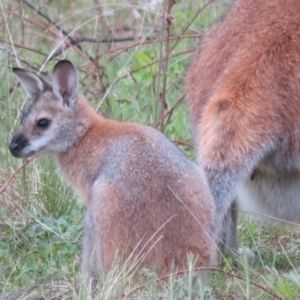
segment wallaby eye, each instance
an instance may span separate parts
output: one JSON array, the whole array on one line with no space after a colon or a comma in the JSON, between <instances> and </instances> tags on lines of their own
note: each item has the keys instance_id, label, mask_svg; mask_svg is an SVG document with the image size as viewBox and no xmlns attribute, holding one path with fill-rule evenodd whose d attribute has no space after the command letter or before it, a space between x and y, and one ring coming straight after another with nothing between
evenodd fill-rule
<instances>
[{"instance_id":1,"label":"wallaby eye","mask_svg":"<svg viewBox=\"0 0 300 300\"><path fill-rule=\"evenodd\" d=\"M39 119L37 122L37 126L38 128L43 130L47 128L50 124L51 122L50 120L46 118L41 118L43 119Z\"/></svg>"}]
</instances>

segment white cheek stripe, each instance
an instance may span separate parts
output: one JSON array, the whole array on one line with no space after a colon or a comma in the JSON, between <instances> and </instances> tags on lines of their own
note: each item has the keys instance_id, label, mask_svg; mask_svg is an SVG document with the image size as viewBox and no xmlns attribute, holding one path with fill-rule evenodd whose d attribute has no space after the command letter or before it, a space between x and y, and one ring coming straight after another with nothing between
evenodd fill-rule
<instances>
[{"instance_id":1,"label":"white cheek stripe","mask_svg":"<svg viewBox=\"0 0 300 300\"><path fill-rule=\"evenodd\" d=\"M30 141L29 145L23 149L23 152L24 154L32 152L38 153L41 149L49 144L53 138L54 137L53 134L45 134L45 135L38 139L37 139Z\"/></svg>"}]
</instances>

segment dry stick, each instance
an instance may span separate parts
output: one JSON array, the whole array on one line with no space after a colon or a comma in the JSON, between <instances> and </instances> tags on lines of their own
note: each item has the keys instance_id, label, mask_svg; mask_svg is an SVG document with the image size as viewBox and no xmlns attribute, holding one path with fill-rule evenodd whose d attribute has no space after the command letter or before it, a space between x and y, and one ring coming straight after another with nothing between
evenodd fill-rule
<instances>
[{"instance_id":1,"label":"dry stick","mask_svg":"<svg viewBox=\"0 0 300 300\"><path fill-rule=\"evenodd\" d=\"M15 170L4 184L0 189L0 195L4 193L7 189L7 188L10 183L19 172L28 164L36 158L36 156L32 156L34 157L29 158L20 166Z\"/></svg>"},{"instance_id":2,"label":"dry stick","mask_svg":"<svg viewBox=\"0 0 300 300\"><path fill-rule=\"evenodd\" d=\"M93 0L94 4L94 9L95 7L97 17L98 17L103 34L105 37L110 35L111 31L103 12L102 3L101 5L100 0ZM99 64L98 58L100 54L100 43L97 43L96 47L95 48L95 55L94 53L95 60L95 64L97 64L96 76L92 76L94 81L97 80L97 76L99 79L100 83L101 87L100 87L102 92L105 92L106 88L104 81L103 83L104 70L104 66ZM95 31L94 35L98 34ZM61 51L63 49L57 49Z\"/></svg>"},{"instance_id":3,"label":"dry stick","mask_svg":"<svg viewBox=\"0 0 300 300\"><path fill-rule=\"evenodd\" d=\"M69 39L72 44L74 40L73 39L69 34L68 32L63 29L58 25L46 14L41 11L28 1L26 0L22 0L24 4L35 11L41 16L45 19L51 24L54 26L60 31ZM80 50L82 50L81 48Z\"/></svg>"},{"instance_id":4,"label":"dry stick","mask_svg":"<svg viewBox=\"0 0 300 300\"><path fill-rule=\"evenodd\" d=\"M112 53L119 52L113 57L108 60L108 62L117 57L121 53L131 48L138 46L146 45L155 43L159 43L166 40L166 38L157 38L150 36L144 38L140 36L138 37L133 36L123 37L106 37L98 39L94 38L84 37L80 37L74 38L75 43L71 45L67 44L65 48L57 51L52 55L51 59L52 59L59 55L71 46L87 42L88 43L119 43L123 42L136 41L136 42L129 45L114 48L107 50L100 54L96 55L95 59L96 61L103 56ZM203 34L189 34L191 35L175 36L170 36L168 40L174 40L188 38L199 38L203 36Z\"/></svg>"},{"instance_id":5,"label":"dry stick","mask_svg":"<svg viewBox=\"0 0 300 300\"><path fill-rule=\"evenodd\" d=\"M174 112L176 108L184 102L185 96L182 96L173 106L166 114L165 117L169 117L168 118L166 123L168 124L169 123Z\"/></svg>"},{"instance_id":6,"label":"dry stick","mask_svg":"<svg viewBox=\"0 0 300 300\"><path fill-rule=\"evenodd\" d=\"M46 30L51 32L56 38L62 39L62 37L60 36L45 25L30 19L23 17L25 16L20 16L20 14L10 11L5 11L9 14L14 15L25 20L30 23L32 23L42 28L46 31ZM68 40L64 40L64 41L66 48L73 47L73 50L83 57L85 59L89 59L87 55L84 51L79 50L79 48L75 45L74 47ZM50 60L53 58L48 56L50 55L46 55L47 59ZM61 53L60 51L59 55ZM94 64L93 65L94 67Z\"/></svg>"},{"instance_id":7,"label":"dry stick","mask_svg":"<svg viewBox=\"0 0 300 300\"><path fill-rule=\"evenodd\" d=\"M198 10L194 16L184 29L181 34L182 35L184 35L187 30L188 30L191 25L199 15L200 14L201 14L204 9L210 4L216 0L211 0L208 2L200 8ZM178 41L176 41L172 48L171 47L170 51L171 53L180 41L179 39Z\"/></svg>"},{"instance_id":8,"label":"dry stick","mask_svg":"<svg viewBox=\"0 0 300 300\"><path fill-rule=\"evenodd\" d=\"M183 101L185 97L186 96L184 96L180 98L171 109L170 108L164 116L165 119L168 115L168 117L167 121L164 123L169 124L171 118L173 114L175 108L179 106ZM166 93L177 83L182 79L180 78L178 78L166 88ZM158 128L160 126L160 122L154 127Z\"/></svg>"},{"instance_id":9,"label":"dry stick","mask_svg":"<svg viewBox=\"0 0 300 300\"><path fill-rule=\"evenodd\" d=\"M168 3L166 12L166 16L165 18L167 22L166 34L165 51L165 58L163 62L162 63L164 72L163 79L163 86L161 94L161 98L162 106L161 111L160 126L160 130L163 132L165 128L164 124L165 110L167 109L166 94L167 83L168 73L168 65L170 50L170 39L169 41L170 33L170 28L172 25L171 12L172 6L176 3L175 0L164 0Z\"/></svg>"},{"instance_id":10,"label":"dry stick","mask_svg":"<svg viewBox=\"0 0 300 300\"><path fill-rule=\"evenodd\" d=\"M176 140L172 140L173 143L180 145L186 146L193 149L193 145L190 143L184 141Z\"/></svg>"},{"instance_id":11,"label":"dry stick","mask_svg":"<svg viewBox=\"0 0 300 300\"><path fill-rule=\"evenodd\" d=\"M212 0L208 2L200 8L199 8L197 12L192 19L188 24L183 30L181 34L184 35L184 34L195 20L198 16L208 5L214 1L215 0ZM169 50L169 42L166 42L166 49L167 47L166 53L166 57L168 57L178 44L180 41L180 39L179 38ZM164 115L163 117L164 111L164 106L162 109L160 124L161 130L162 131L163 127ZM175 0L169 0L169 5L168 7L170 10L169 14L171 11L172 6L175 4ZM167 29L167 35L169 35L170 34L169 29L168 27ZM167 75L165 73L164 82L164 86L165 84L166 77ZM163 100L165 101L165 92L164 95L164 99L163 97L162 102ZM163 101L163 105L167 104L164 102ZM157 76L159 77L159 73L154 76L158 75ZM165 89L162 90L165 91ZM156 109L157 111L157 106Z\"/></svg>"},{"instance_id":12,"label":"dry stick","mask_svg":"<svg viewBox=\"0 0 300 300\"><path fill-rule=\"evenodd\" d=\"M185 36L185 32L187 31L190 26L198 16L207 6L213 2L214 2L214 0L210 0L209 2L204 5L200 8L199 8L197 12L192 19L188 24L183 30L181 34L179 37L179 38L170 49L168 54L166 55L170 55L171 53L180 41L181 40L180 37L181 36ZM159 71L153 76L155 77L159 76ZM203 35L204 34L199 34L199 37L202 37Z\"/></svg>"},{"instance_id":13,"label":"dry stick","mask_svg":"<svg viewBox=\"0 0 300 300\"><path fill-rule=\"evenodd\" d=\"M213 0L211 0L200 8L199 8L197 12L192 19L188 24L183 30L181 34L181 36L184 36L184 34L188 29L190 26L198 16L207 6L213 2L215 1ZM179 38L170 49L170 50L168 54L169 56L170 54L174 49L180 41L181 39ZM199 34L199 37L202 37L203 35L204 34ZM157 76L157 72L154 76L156 77Z\"/></svg>"},{"instance_id":14,"label":"dry stick","mask_svg":"<svg viewBox=\"0 0 300 300\"><path fill-rule=\"evenodd\" d=\"M100 22L104 35L105 36L109 35L111 32L111 31L108 25L104 16L104 15L102 7L102 3L101 5L100 0L93 0L95 9L99 18Z\"/></svg>"},{"instance_id":15,"label":"dry stick","mask_svg":"<svg viewBox=\"0 0 300 300\"><path fill-rule=\"evenodd\" d=\"M133 47L150 44L155 43L159 43L166 40L166 38L157 38L159 39L152 38L149 36L150 37L142 38L141 37L134 39L139 41L132 44L126 46L122 46L117 48L114 48L104 52L104 54L107 54L112 53L118 51L122 52L121 51L127 50ZM169 40L183 39L188 38L199 38L203 36L203 34L192 34L188 35L184 35L176 36L178 35L171 36L170 35ZM118 42L119 42L119 40L115 40Z\"/></svg>"},{"instance_id":16,"label":"dry stick","mask_svg":"<svg viewBox=\"0 0 300 300\"><path fill-rule=\"evenodd\" d=\"M39 68L28 62L23 58L17 55L12 51L6 48L7 47L0 46L0 50L6 52L11 56L18 59L18 60L22 62L33 69L39 71ZM45 76L47 76L48 73L43 71L41 72L39 73L41 73Z\"/></svg>"},{"instance_id":17,"label":"dry stick","mask_svg":"<svg viewBox=\"0 0 300 300\"><path fill-rule=\"evenodd\" d=\"M111 49L107 50L102 54L96 57L97 61L101 56L120 51L121 54L123 50L127 50L133 47L150 44L155 43L159 43L166 40L166 38L156 38L149 36L145 38L141 37L130 36L128 37L119 37L121 38L113 37L106 37L98 39L94 38L86 37L82 37L72 38L74 43L66 43L65 47L66 49L72 46L86 42L93 43L110 43L114 42L116 43L121 42L138 41L132 44ZM195 34L183 35L173 35L175 36L170 35L169 40L180 40L188 38L199 38L203 37L203 33L193 33ZM8 14L17 16L22 18L27 21L46 29L46 27L42 24L35 22L34 21L19 15L12 11L7 11ZM52 59L61 54L62 50L55 52L55 54L50 58ZM19 45L13 44L17 46L29 50L34 51L36 50ZM53 32L51 33L57 37L60 37ZM39 53L45 56L49 56L43 53Z\"/></svg>"},{"instance_id":18,"label":"dry stick","mask_svg":"<svg viewBox=\"0 0 300 300\"><path fill-rule=\"evenodd\" d=\"M144 69L155 64L159 63L160 61L160 59L156 59L149 63L133 70L131 70L131 73L134 73ZM172 57L172 58L175 57L185 54L189 53L194 52L194 49L187 49L189 50L182 51L175 54L171 56L169 56L169 58ZM117 79L113 82L115 83L123 79L128 77L128 75L126 74L116 78ZM163 57L162 59L164 59Z\"/></svg>"},{"instance_id":19,"label":"dry stick","mask_svg":"<svg viewBox=\"0 0 300 300\"><path fill-rule=\"evenodd\" d=\"M155 37L148 36L144 38L140 36L116 37L91 38L91 37L80 36L82 37L73 37L71 43L66 45L66 48L69 48L71 46L77 46L77 45L85 42L94 43L110 43L114 42L116 43L120 42L137 41L137 42L127 46L123 46L105 51L104 55L105 54L118 51L127 50L131 48L136 46L149 44L157 42L161 42L166 40L166 38L160 38L156 39ZM204 35L201 33L195 33L187 35L170 35L169 39L172 40L190 38L199 38ZM7 10L6 12L10 15L16 16L41 27L45 29L51 30L44 25L29 19L23 16L16 12ZM54 36L58 37L55 32L51 31Z\"/></svg>"},{"instance_id":20,"label":"dry stick","mask_svg":"<svg viewBox=\"0 0 300 300\"><path fill-rule=\"evenodd\" d=\"M71 45L76 45L84 42L95 43L109 43L114 42L119 43L117 42L137 41L137 42L127 46L123 46L118 48L111 49L108 51L104 53L106 54L112 52L126 50L133 47L143 45L165 41L166 41L167 38L159 38L157 39L151 36L148 36L144 38L140 36L136 37L137 36L129 36L125 37L106 37L98 39L86 37L80 37L74 38L74 44ZM175 35L171 35L169 36L169 40L174 40L188 38L199 38L203 36L203 34L198 33L200 34L180 35L181 36Z\"/></svg>"},{"instance_id":21,"label":"dry stick","mask_svg":"<svg viewBox=\"0 0 300 300\"><path fill-rule=\"evenodd\" d=\"M179 84L179 81L183 78L178 77L180 78L175 79L166 89L166 93L167 92L173 88L178 82Z\"/></svg>"},{"instance_id":22,"label":"dry stick","mask_svg":"<svg viewBox=\"0 0 300 300\"><path fill-rule=\"evenodd\" d=\"M154 87L156 100L155 104L154 121L154 126L157 122L158 108L159 99L161 98L160 95L160 79L161 71L163 63L163 44L161 41L160 45L159 58L158 60L159 64L158 72L156 74L157 76L153 77L153 85ZM165 24L166 10L166 1L168 1L169 0L164 0L164 9L162 18L161 31L161 36L163 37L164 28ZM157 85L155 88L155 83L154 79L157 77Z\"/></svg>"},{"instance_id":23,"label":"dry stick","mask_svg":"<svg viewBox=\"0 0 300 300\"><path fill-rule=\"evenodd\" d=\"M20 23L21 29L21 44L25 44L25 23L23 17ZM23 8L22 1L20 0L18 0L18 3L20 11L20 15L23 15Z\"/></svg>"},{"instance_id":24,"label":"dry stick","mask_svg":"<svg viewBox=\"0 0 300 300\"><path fill-rule=\"evenodd\" d=\"M213 0L211 0L200 8L199 8L197 12L192 19L188 24L183 30L181 34L179 37L179 38L170 49L169 54L171 53L180 41L180 36L184 36L186 35L184 35L186 31L187 31L190 26L198 16L207 6L213 2L215 1ZM199 34L199 37L203 37L203 34ZM157 76L157 74L153 75L156 76Z\"/></svg>"},{"instance_id":25,"label":"dry stick","mask_svg":"<svg viewBox=\"0 0 300 300\"><path fill-rule=\"evenodd\" d=\"M38 54L46 57L49 55L38 50L24 46L23 44L21 45L22 44L13 43L13 45L14 47L24 49ZM0 42L4 44L7 44L12 45L11 42L0 38Z\"/></svg>"},{"instance_id":26,"label":"dry stick","mask_svg":"<svg viewBox=\"0 0 300 300\"><path fill-rule=\"evenodd\" d=\"M156 39L151 37L152 36L149 36L145 38L136 38L138 41L132 44L126 46L122 46L118 48L114 48L106 51L101 55L97 58L99 58L104 55L111 53L115 54L109 58L108 61L109 62L116 58L117 56L133 47L139 47L145 45L156 43L160 43L167 40L166 39L165 37ZM176 36L178 35L171 36L170 35L169 40L174 40L186 38L198 38L204 36L201 34L192 34L194 35ZM114 53L118 51L118 53ZM157 60L160 61L160 60L161 59Z\"/></svg>"},{"instance_id":27,"label":"dry stick","mask_svg":"<svg viewBox=\"0 0 300 300\"><path fill-rule=\"evenodd\" d=\"M170 121L175 109L184 102L185 96L182 96L167 112L164 117L164 118L168 117L166 123L167 124L169 124ZM157 125L156 123L156 128L160 126L160 123L158 123Z\"/></svg>"},{"instance_id":28,"label":"dry stick","mask_svg":"<svg viewBox=\"0 0 300 300\"><path fill-rule=\"evenodd\" d=\"M212 271L216 272L223 273L232 277L234 277L241 280L246 281L246 279L240 275L235 274L232 272L224 271L224 270L212 267L197 267L192 269L194 270L192 271ZM267 293L271 295L276 299L280 300L284 300L284 299L271 291L266 287L251 281L248 282L253 285ZM189 272L189 270L182 270L176 272L165 275L161 277L156 278L155 281L158 282L162 281L170 277L171 276L176 276L185 274ZM142 288L146 286L146 284L143 284L139 286L130 291L130 293L133 293ZM129 294L128 292L127 297Z\"/></svg>"},{"instance_id":29,"label":"dry stick","mask_svg":"<svg viewBox=\"0 0 300 300\"><path fill-rule=\"evenodd\" d=\"M42 17L48 21L51 25L55 26L58 30L62 32L62 34L71 42L72 46L74 42L75 41L67 31L65 30L51 19L48 15L44 13L39 9L37 8L27 0L22 0L24 4L35 11ZM94 58L89 55L79 44L75 45L78 49L88 57L91 62L94 62Z\"/></svg>"}]
</instances>

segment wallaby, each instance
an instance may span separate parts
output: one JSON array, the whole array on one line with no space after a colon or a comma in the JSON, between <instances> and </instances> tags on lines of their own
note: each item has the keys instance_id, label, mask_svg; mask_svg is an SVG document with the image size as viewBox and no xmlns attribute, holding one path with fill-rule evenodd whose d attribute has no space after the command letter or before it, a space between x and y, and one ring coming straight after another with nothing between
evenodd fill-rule
<instances>
[{"instance_id":1,"label":"wallaby","mask_svg":"<svg viewBox=\"0 0 300 300\"><path fill-rule=\"evenodd\" d=\"M197 151L198 162L203 166L215 202L216 210L214 226L217 238L222 248L234 250L238 249L236 233L238 208L260 216L267 215L276 219L300 223L300 1L292 0L241 0L236 2L233 8L222 23L216 25L210 30L196 51L194 58L186 77L186 89Z\"/></svg>"},{"instance_id":2,"label":"wallaby","mask_svg":"<svg viewBox=\"0 0 300 300\"><path fill-rule=\"evenodd\" d=\"M47 82L35 74L19 68L12 69L18 77L31 99L24 107L20 126L8 147L14 157L28 157L34 155L48 154L56 158L59 166L66 178L88 203L84 226L82 265L81 269L84 278L98 277L108 272L117 256L135 253L141 255L140 267L146 267L154 270L159 274L165 274L175 268L186 269L189 252L197 259L196 266L209 266L213 261L215 250L211 227L214 215L214 206L211 194L203 172L197 165L185 158L178 148L161 133L149 127L138 124L121 122L106 119L97 114L82 95L77 93L78 81L77 70L71 62L64 59L55 65L52 74L52 84Z\"/></svg>"}]
</instances>

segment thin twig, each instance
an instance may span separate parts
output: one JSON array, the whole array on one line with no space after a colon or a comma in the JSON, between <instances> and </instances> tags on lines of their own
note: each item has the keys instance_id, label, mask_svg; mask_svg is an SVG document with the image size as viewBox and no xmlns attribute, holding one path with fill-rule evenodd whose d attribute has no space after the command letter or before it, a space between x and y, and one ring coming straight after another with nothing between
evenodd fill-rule
<instances>
[{"instance_id":1,"label":"thin twig","mask_svg":"<svg viewBox=\"0 0 300 300\"><path fill-rule=\"evenodd\" d=\"M185 146L189 147L193 149L193 145L190 143L184 141L176 140L172 140L172 142L176 144Z\"/></svg>"},{"instance_id":2,"label":"thin twig","mask_svg":"<svg viewBox=\"0 0 300 300\"><path fill-rule=\"evenodd\" d=\"M166 124L170 124L169 123L174 112L176 108L184 102L185 96L183 96L172 106L174 107L171 107L165 115L165 118L168 117L166 123ZM155 128L157 128L161 125L160 124L161 123L156 124Z\"/></svg>"},{"instance_id":3,"label":"thin twig","mask_svg":"<svg viewBox=\"0 0 300 300\"><path fill-rule=\"evenodd\" d=\"M65 30L50 18L47 14L43 12L39 9L34 6L30 1L26 0L22 0L25 5L26 5L30 8L35 11L49 23L54 26L69 40L72 45L74 44L78 49L88 57L91 62L94 62L94 58L89 55L79 44L75 45L74 42L75 41L71 35Z\"/></svg>"},{"instance_id":4,"label":"thin twig","mask_svg":"<svg viewBox=\"0 0 300 300\"><path fill-rule=\"evenodd\" d=\"M167 83L168 75L168 65L170 50L170 39L169 41L170 33L170 26L171 28L173 22L171 14L172 6L176 3L175 0L165 0L165 1L167 8L165 12L164 18L167 24L166 32L165 53L165 58L163 62L162 60L163 70L163 86L162 90L160 94L161 105L162 105L161 109L160 126L160 130L163 132L165 128L164 120L165 114L165 110L167 109L166 94Z\"/></svg>"},{"instance_id":5,"label":"thin twig","mask_svg":"<svg viewBox=\"0 0 300 300\"><path fill-rule=\"evenodd\" d=\"M129 45L112 48L105 51L96 56L95 59L97 61L103 56L112 53L115 55L107 60L107 62L110 62L120 54L130 49L130 48L137 47L150 44L159 43L166 41L165 37L161 38L157 38L150 36L144 37L140 37L130 36L128 37L119 37L121 38L113 37L108 37L99 39L84 37L73 38L76 42L78 39L78 43L82 43L86 42L93 43L115 43L133 41L137 41ZM203 33L196 33L198 34L180 35L181 36L175 35L170 35L168 40L178 40L195 38L199 38L203 37ZM57 56L60 55L63 50L58 50L51 56L51 60ZM64 51L71 45L66 44ZM114 53L119 52L116 54Z\"/></svg>"},{"instance_id":6,"label":"thin twig","mask_svg":"<svg viewBox=\"0 0 300 300\"><path fill-rule=\"evenodd\" d=\"M45 53L33 48L27 47L26 46L22 44L18 44L14 42L13 45L14 47L23 49L36 53L45 57L49 56ZM4 44L12 45L11 42L4 39L1 39L0 37L0 42Z\"/></svg>"},{"instance_id":7,"label":"thin twig","mask_svg":"<svg viewBox=\"0 0 300 300\"><path fill-rule=\"evenodd\" d=\"M7 188L10 183L19 172L28 164L36 158L36 156L35 156L28 158L26 161L15 170L4 184L0 189L0 195L4 193L7 189Z\"/></svg>"},{"instance_id":8,"label":"thin twig","mask_svg":"<svg viewBox=\"0 0 300 300\"><path fill-rule=\"evenodd\" d=\"M104 52L104 54L112 53L117 51L121 51L119 52L126 50L126 51L133 47L155 43L159 43L166 40L166 38L165 37L159 38L151 38L151 36L144 38L136 38L137 42L134 43L129 45L123 46L121 46L117 48L110 49ZM181 36L175 35L171 35L169 38L169 40L176 40L178 39L183 40L181 39L199 38L203 37L203 34L197 33L199 34L180 35Z\"/></svg>"},{"instance_id":9,"label":"thin twig","mask_svg":"<svg viewBox=\"0 0 300 300\"><path fill-rule=\"evenodd\" d=\"M125 49L125 51L133 47L155 43L159 43L166 40L166 37L160 38L155 38L155 36L149 36L145 37L139 36L117 37L113 37L93 38L81 36L82 37L77 37L73 38L73 43L66 42L65 46L64 51L68 48L85 42L92 43L116 43L132 41L137 41L134 43L129 45L123 46L118 47L107 50L98 56L96 56L95 60L98 60L101 56L105 55L119 51L121 54ZM44 25L35 21L25 17L16 12L7 10L7 14L13 15L21 18L40 27L51 32L56 38L61 38L53 31L52 31ZM194 38L199 38L203 37L203 33L192 33L194 34L180 35L170 35L168 40L178 40ZM62 50L58 50L52 55L51 59L62 53ZM27 48L23 46L24 50ZM9 42L10 41L4 41ZM21 47L21 45L18 46Z\"/></svg>"},{"instance_id":10,"label":"thin twig","mask_svg":"<svg viewBox=\"0 0 300 300\"><path fill-rule=\"evenodd\" d=\"M206 7L210 4L216 0L211 0L209 1L204 5L202 7L198 8L198 10L194 16L186 26L183 30L181 34L182 35L184 35L187 30L188 30L191 25L199 15L200 14L201 14ZM170 52L172 52L180 41L180 39L176 41L173 46L170 50Z\"/></svg>"},{"instance_id":11,"label":"thin twig","mask_svg":"<svg viewBox=\"0 0 300 300\"><path fill-rule=\"evenodd\" d=\"M20 14L13 11L5 11L9 14L19 17L28 22L38 26L46 31L48 31L57 39L58 39L62 40L62 37L53 30L52 30L47 26L29 18L23 17L25 16L20 16ZM95 69L95 65L94 65L92 60L90 59L85 51L81 51L78 46L79 45L72 45L72 43L67 39L63 40L64 46L58 48L67 48L72 47L74 51L81 55L84 59L89 60L92 64ZM48 61L56 57L58 55L55 55L57 52L59 56L62 52L63 51L55 50L54 54L48 54L46 60L47 61ZM49 39L49 38L50 37L45 34L44 36Z\"/></svg>"},{"instance_id":12,"label":"thin twig","mask_svg":"<svg viewBox=\"0 0 300 300\"><path fill-rule=\"evenodd\" d=\"M0 46L0 50L6 52L11 56L22 62L34 70L39 71L40 69L32 64L28 62L23 58L15 54L15 52L8 49L6 48L8 47ZM39 73L41 73L45 76L47 76L48 73L43 71L41 72Z\"/></svg>"},{"instance_id":13,"label":"thin twig","mask_svg":"<svg viewBox=\"0 0 300 300\"><path fill-rule=\"evenodd\" d=\"M46 14L39 9L37 8L31 3L27 0L22 0L24 4L28 6L30 8L37 12L40 16L47 20L48 22L49 23L54 26L65 36L69 39L72 44L74 42L74 40L67 31L66 31L62 28L55 22ZM82 48L78 48L81 50L82 50Z\"/></svg>"},{"instance_id":14,"label":"thin twig","mask_svg":"<svg viewBox=\"0 0 300 300\"><path fill-rule=\"evenodd\" d=\"M148 67L156 64L160 62L160 59L155 59L157 60L154 60L149 63L137 68L133 70L129 70L132 72L130 73L134 73L144 69ZM190 49L176 53L168 57L171 58L171 57L173 58L181 55L190 53L194 52L194 48L192 49ZM128 75L126 74L115 79L115 83L123 79L128 77ZM161 58L164 59L165 59L165 57Z\"/></svg>"},{"instance_id":15,"label":"thin twig","mask_svg":"<svg viewBox=\"0 0 300 300\"><path fill-rule=\"evenodd\" d=\"M145 45L151 43L166 41L167 39L172 40L176 39L174 40L185 38L191 38L195 37L198 38L203 36L203 34L193 34L189 35L182 35L184 36L170 35L169 37L157 39L151 36L144 37L138 36L116 37L106 37L98 39L94 38L84 37L78 37L73 39L75 43L71 45L76 45L84 42L95 43L109 43L116 42L114 43L132 41L142 40L142 42L140 43L133 44L129 46L123 47L119 50L124 50L124 48L131 47L138 45ZM120 49L113 49L115 51Z\"/></svg>"},{"instance_id":16,"label":"thin twig","mask_svg":"<svg viewBox=\"0 0 300 300\"><path fill-rule=\"evenodd\" d=\"M102 5L99 0L93 0L95 9L101 25L101 28L103 32L104 36L108 36L111 32L110 28L107 23L106 18L104 16Z\"/></svg>"},{"instance_id":17,"label":"thin twig","mask_svg":"<svg viewBox=\"0 0 300 300\"><path fill-rule=\"evenodd\" d=\"M160 92L160 80L161 72L163 64L163 44L162 42L160 43L159 58L158 60L159 66L157 74L153 79L156 78L156 80L157 84L155 88L155 80L153 80L153 82L155 93L156 99L155 106L154 119L154 123L153 125L157 123L158 112L159 108ZM161 27L161 35L163 38L164 31L165 21L166 1L168 0L164 0L164 8L163 15L161 21L162 22Z\"/></svg>"}]
</instances>

